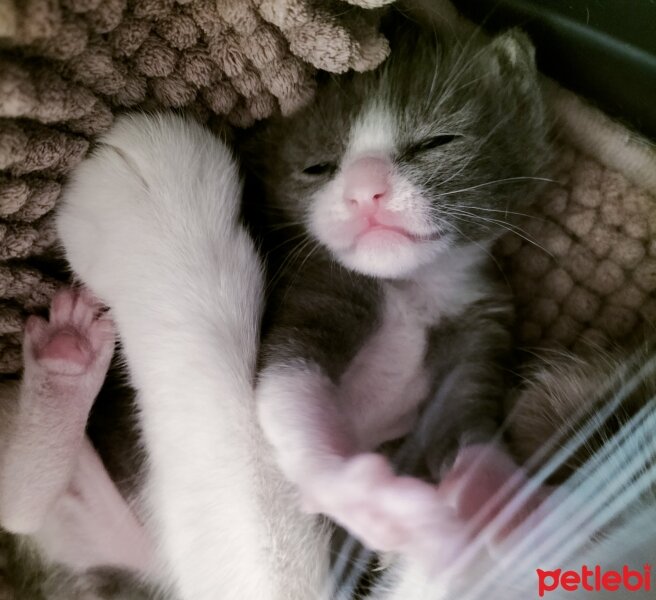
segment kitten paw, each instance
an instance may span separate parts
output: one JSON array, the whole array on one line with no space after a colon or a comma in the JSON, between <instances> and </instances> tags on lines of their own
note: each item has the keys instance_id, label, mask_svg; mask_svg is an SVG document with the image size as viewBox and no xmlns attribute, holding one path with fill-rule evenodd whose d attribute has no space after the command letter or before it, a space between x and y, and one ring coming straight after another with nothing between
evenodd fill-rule
<instances>
[{"instance_id":1,"label":"kitten paw","mask_svg":"<svg viewBox=\"0 0 656 600\"><path fill-rule=\"evenodd\" d=\"M438 488L438 494L442 502L452 508L458 519L467 524L470 539L476 537L483 540L488 550L492 550L533 516L553 490L545 485L531 487L530 479L523 468L519 466L505 449L493 443L469 445L461 449L452 469L442 480Z\"/></svg>"},{"instance_id":2,"label":"kitten paw","mask_svg":"<svg viewBox=\"0 0 656 600\"><path fill-rule=\"evenodd\" d=\"M34 316L28 318L25 329L24 352L26 368L32 366L56 375L81 375L97 370L102 370L104 376L113 352L114 344L114 334L112 322L107 316L99 313L101 306L86 289L78 290L67 288L57 292L53 298L50 309L49 320Z\"/></svg>"},{"instance_id":3,"label":"kitten paw","mask_svg":"<svg viewBox=\"0 0 656 600\"><path fill-rule=\"evenodd\" d=\"M373 551L400 553L425 568L428 573L441 575L464 568L481 552L494 552L508 535L529 523L550 491L544 485L519 503L516 495L530 480L503 448L492 444L481 444L467 447L461 450L454 466L439 485L432 485L416 478L396 475L383 457L376 454L365 454L349 459L328 473L311 478L305 492L303 505L310 512L322 512L345 528ZM505 508L511 508L509 518L500 518Z\"/></svg>"},{"instance_id":4,"label":"kitten paw","mask_svg":"<svg viewBox=\"0 0 656 600\"><path fill-rule=\"evenodd\" d=\"M373 550L398 552L418 557L425 552L440 555L440 560L446 560L445 551L450 553L460 546L460 523L454 521L452 512L441 503L435 487L416 478L396 475L383 457L376 454L363 454L347 460L342 466L328 474L320 476L311 486L304 505L312 508L314 512L322 512L347 529ZM443 543L443 536L449 537L449 544Z\"/></svg>"}]
</instances>

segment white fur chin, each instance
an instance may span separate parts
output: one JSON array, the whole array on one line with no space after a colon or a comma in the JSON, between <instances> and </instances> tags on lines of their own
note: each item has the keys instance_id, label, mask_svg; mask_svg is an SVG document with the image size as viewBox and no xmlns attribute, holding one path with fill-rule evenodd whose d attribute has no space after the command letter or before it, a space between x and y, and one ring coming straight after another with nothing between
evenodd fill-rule
<instances>
[{"instance_id":1,"label":"white fur chin","mask_svg":"<svg viewBox=\"0 0 656 600\"><path fill-rule=\"evenodd\" d=\"M401 234L390 232L375 232L366 235L361 238L354 249L347 251L333 251L338 261L348 268L366 275L383 278L398 279L406 277L412 274L418 269L429 264L433 260L443 251L448 248L448 243L444 241L418 242L403 238Z\"/></svg>"}]
</instances>

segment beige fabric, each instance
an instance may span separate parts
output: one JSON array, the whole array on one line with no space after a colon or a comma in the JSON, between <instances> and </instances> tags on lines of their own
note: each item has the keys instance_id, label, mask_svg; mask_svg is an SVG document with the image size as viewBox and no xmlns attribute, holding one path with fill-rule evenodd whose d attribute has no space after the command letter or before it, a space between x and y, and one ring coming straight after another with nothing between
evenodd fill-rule
<instances>
[{"instance_id":1,"label":"beige fabric","mask_svg":"<svg viewBox=\"0 0 656 600\"><path fill-rule=\"evenodd\" d=\"M551 106L556 116L556 134L559 139L557 166L554 178L558 181L537 201L536 214L523 220L519 235L508 235L499 248L509 280L516 294L519 311L519 343L531 346L557 345L575 349L589 343L607 346L609 342L620 344L656 327L656 147L614 122L573 94L547 81Z\"/></svg>"},{"instance_id":2,"label":"beige fabric","mask_svg":"<svg viewBox=\"0 0 656 600\"><path fill-rule=\"evenodd\" d=\"M0 351L0 375L19 371L22 322L27 312L44 308L57 284L50 260L54 243L51 214L67 172L84 157L94 136L109 127L117 111L135 107L184 107L212 126L224 114L230 123L245 127L275 111L291 112L313 95L316 68L337 73L371 68L383 61L389 48L377 31L378 11L369 9L387 4L388 0L201 0L0 0ZM527 218L521 233L539 246L510 235L500 247L500 254L518 298L520 342L534 346L554 342L573 347L582 339L622 341L646 322L656 320L656 156L653 148L564 90L551 85L551 104L559 117L560 165L556 178L561 182L539 200L537 218ZM450 21L452 8L443 2L440 19Z\"/></svg>"},{"instance_id":3,"label":"beige fabric","mask_svg":"<svg viewBox=\"0 0 656 600\"><path fill-rule=\"evenodd\" d=\"M388 42L376 31L380 12L369 10L386 4L391 0L331 0L77 0L0 0L0 373L10 374L20 369L20 343L23 318L28 311L45 307L58 282L33 265L50 256L54 241L50 212L57 202L66 173L84 157L94 136L110 127L115 112L129 108L185 107L200 119L216 126L216 115L224 115L232 125L246 126L275 112L289 113L312 97L316 68L340 74L348 69L363 70L375 67L388 55Z\"/></svg>"}]
</instances>

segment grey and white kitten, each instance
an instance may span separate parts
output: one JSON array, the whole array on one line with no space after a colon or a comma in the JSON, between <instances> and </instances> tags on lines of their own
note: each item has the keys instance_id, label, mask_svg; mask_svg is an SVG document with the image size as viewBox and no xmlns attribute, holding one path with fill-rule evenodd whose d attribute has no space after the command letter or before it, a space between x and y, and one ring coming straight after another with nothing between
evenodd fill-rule
<instances>
[{"instance_id":1,"label":"grey and white kitten","mask_svg":"<svg viewBox=\"0 0 656 600\"><path fill-rule=\"evenodd\" d=\"M481 46L457 46L422 32L416 49L402 36L394 38L394 58L381 71L327 84L314 105L290 121L271 125L265 137L269 163L262 172L274 212L280 210L284 223L309 230L320 245L301 269L285 269L271 305L259 386L262 422L281 459L286 476L305 487L307 505L340 521L375 548L435 556L434 537L461 517L462 505L445 511L445 494L420 480L396 477L382 457L364 452L407 432L427 397L449 397L431 403L430 419L422 422L425 455L436 458L428 466L437 478L455 455L454 488L458 488L458 473L483 455L491 455L499 483L515 468L502 449L490 444L498 416L502 371L497 358L507 350L509 306L489 272L488 247L510 221L502 208L527 206L547 148L544 118L529 41L515 32ZM182 598L245 592L226 585L231 572L251 565L223 543L223 531L244 526L239 542L251 558L262 555L261 536L267 530L275 540L289 540L289 530L313 546L306 533L318 530L281 504L272 507L270 491L281 499L284 487L266 465L263 445L227 444L232 435L257 440L248 420L248 377L238 376L242 402L231 403L242 427L217 417L212 408L217 397L234 398L224 374L248 372L248 359L257 293L244 294L248 315L233 301L251 270L225 270L234 281L232 296L202 302L225 288L217 268L216 231L230 231L214 201L225 196L225 177L234 200L232 166L208 181L214 144L194 127L170 120L123 119L77 176L60 221L62 237L74 269L114 311L140 394L140 415L149 454L148 501L154 532ZM289 582L273 556L249 570L253 590L302 596L311 576ZM174 443L182 431L191 431L208 446L202 452ZM205 325L218 321L216 330L246 342L218 347L220 337L208 335ZM226 369L200 366L194 355L225 357ZM187 395L189 379L195 383L197 410L190 410L178 400ZM207 308L218 305L235 312L233 327L223 313L208 315ZM223 260L246 253L242 247L224 243ZM252 466L267 473L265 490L257 488L262 476L248 477ZM190 280L199 292L180 295L180 281ZM183 139L188 162L181 164L176 150ZM196 544L198 532L213 536L202 548ZM170 330L171 313L188 325ZM229 460L240 451L258 461ZM235 493L234 481L256 493ZM252 519L231 518L234 507ZM214 568L219 554L227 556L220 569ZM288 531L277 531L285 519L291 519ZM316 559L306 572L323 570ZM188 523L177 518L189 506ZM299 165L295 155L311 159ZM272 139L282 143L279 155ZM418 66L411 76L407 64Z\"/></svg>"},{"instance_id":2,"label":"grey and white kitten","mask_svg":"<svg viewBox=\"0 0 656 600\"><path fill-rule=\"evenodd\" d=\"M374 550L401 552L434 565L448 559L466 539L464 522L489 491L518 470L502 446L493 441L500 420L505 358L510 346L511 301L496 272L489 248L502 232L513 227L514 216L527 210L542 182L549 151L547 124L531 43L523 33L513 30L486 42L472 37L467 44L398 21L390 27L391 56L377 71L328 80L321 86L313 103L295 115L270 122L250 141L250 168L261 184L270 219L265 235L273 247L272 288L265 321L256 394L261 425L274 448L279 466L300 491L306 511L326 514ZM415 430L432 482L395 474L390 462L374 451L384 443ZM453 496L467 467L485 458L492 476ZM276 231L283 231L283 250L276 249ZM448 472L448 485L433 485Z\"/></svg>"}]
</instances>

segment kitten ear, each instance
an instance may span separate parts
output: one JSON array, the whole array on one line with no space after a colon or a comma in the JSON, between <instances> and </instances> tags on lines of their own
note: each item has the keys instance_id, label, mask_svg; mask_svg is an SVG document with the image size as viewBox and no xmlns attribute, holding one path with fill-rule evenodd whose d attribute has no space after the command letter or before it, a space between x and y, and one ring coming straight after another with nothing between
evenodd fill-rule
<instances>
[{"instance_id":1,"label":"kitten ear","mask_svg":"<svg viewBox=\"0 0 656 600\"><path fill-rule=\"evenodd\" d=\"M529 37L525 33L518 29L512 29L494 38L490 44L493 67L495 72L503 77L513 73L523 75L536 73L535 54L535 49Z\"/></svg>"}]
</instances>

